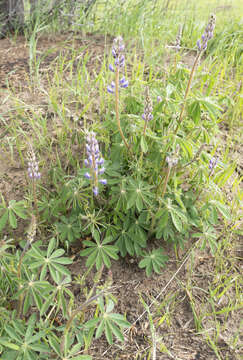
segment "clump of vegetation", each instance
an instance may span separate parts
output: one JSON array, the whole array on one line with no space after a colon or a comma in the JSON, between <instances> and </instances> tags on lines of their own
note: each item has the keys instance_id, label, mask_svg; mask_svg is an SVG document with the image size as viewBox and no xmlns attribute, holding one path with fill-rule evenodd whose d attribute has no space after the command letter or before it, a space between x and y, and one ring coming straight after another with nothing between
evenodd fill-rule
<instances>
[{"instance_id":1,"label":"clump of vegetation","mask_svg":"<svg viewBox=\"0 0 243 360\"><path fill-rule=\"evenodd\" d=\"M26 171L27 186L22 200L6 200L3 194L0 206L0 230L2 234L0 253L0 286L2 314L0 318L0 353L3 359L63 359L90 360L89 350L94 340L104 336L110 345L116 340L124 341L123 330L131 325L125 316L113 311L117 301L113 294L112 262L132 256L148 277L161 274L169 259L166 249L172 247L176 255L190 244L192 255L195 248L207 249L216 260L222 255L224 248L218 236L227 237L231 229L238 227L240 205L237 200L230 206L222 190L238 165L230 161L215 138L219 132L219 125L228 109L231 100L227 93L216 97L214 89L219 73L207 72L200 63L204 61L206 51L210 51L212 65L217 57L215 27L216 17L212 14L204 30L190 29L190 22L183 24L189 38L185 40L181 24L174 45L167 47L173 64L167 71L155 70L160 60L156 59L155 64L147 65L148 51L144 39L139 54L129 44L125 26L122 22L119 31L124 30L126 42L121 35L114 38L109 52L105 53L103 62L89 73L87 64L91 57L79 54L73 50L70 58L60 57L53 72L54 82L48 77L48 87L43 88L37 46L37 33L44 29L41 17L37 17L27 36L29 43L29 87L34 94L39 90L47 97L49 115L32 112L29 119L31 132L22 132L23 110L15 97L16 108L11 116L14 146ZM87 270L80 278L73 279L70 269L73 259L84 258ZM148 316L152 337L151 352L156 359L156 331L150 308L141 297L142 303ZM185 290L190 299L197 331L202 331L202 318L195 309L191 289L188 284ZM14 238L18 223L30 223L25 235L19 240ZM189 70L181 61L184 49L190 47L192 62ZM78 285L84 302L78 304L72 289L73 284ZM85 278L91 273L95 274L91 290L84 286ZM221 359L214 340L208 336L208 341L219 359ZM212 298L221 297L217 289L211 289ZM98 29L108 32L105 20ZM88 31L92 10L86 17ZM68 68L70 79L66 79L64 68ZM237 63L239 54L235 55L232 63ZM69 9L63 4L62 15ZM162 56L157 48L154 57ZM89 307L93 309L87 317L86 313ZM47 125L50 113L52 122ZM162 11L167 12L169 4ZM139 13L140 7L133 9Z\"/></svg>"}]
</instances>

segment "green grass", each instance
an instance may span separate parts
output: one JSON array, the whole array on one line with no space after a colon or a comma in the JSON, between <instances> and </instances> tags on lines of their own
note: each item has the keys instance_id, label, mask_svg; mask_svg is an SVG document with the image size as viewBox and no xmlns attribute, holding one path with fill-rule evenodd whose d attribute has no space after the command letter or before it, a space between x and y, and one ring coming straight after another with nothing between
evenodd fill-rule
<instances>
[{"instance_id":1,"label":"green grass","mask_svg":"<svg viewBox=\"0 0 243 360\"><path fill-rule=\"evenodd\" d=\"M180 271L168 279L168 283L157 297L141 300L145 310L141 318L145 319L147 314L151 336L144 340L147 346L145 351L138 349L137 358L156 359L159 353L170 358L178 358L161 333L171 333L178 337L175 329L178 312L186 307L191 316L183 325L214 353L212 360L240 359L242 348L240 312L243 303L241 266L242 252L239 242L242 235L242 178L240 161L242 136L242 83L243 57L242 4L240 0L225 1L152 1L133 0L121 2L113 1L97 1L87 18L82 17L76 21L83 23L81 33L80 26L61 23L60 18L54 17L48 22L39 15L34 26L25 29L29 69L20 81L13 81L10 73L5 78L6 89L2 89L1 134L1 154L3 162L22 168L22 189L16 193L17 203L12 202L14 189L3 197L1 205L0 294L2 298L0 305L8 314L0 316L0 359L15 358L14 352L19 352L20 359L36 358L38 350L44 359L48 346L56 358L91 359L84 353L104 331L108 353L115 338L123 341L123 329L129 325L121 315L112 312L117 300L108 292L113 281L108 277L99 289L100 295L84 290L85 306L78 311L71 291L65 290L74 284L66 267L70 259L62 257L49 284L44 264L54 250L69 257L74 241L81 238L85 246L82 255L88 255L87 267L96 266L98 279L94 281L93 292L105 268L111 267L110 258L118 259L117 253L126 252L141 259L139 267L145 267L148 276L153 270L159 274L167 259L166 253L153 250L154 242L145 243L151 234L159 240L167 237L163 220L178 237L168 236L168 243L173 250L173 259ZM113 38L122 34L126 45L125 77L129 79L129 87L120 93L120 116L123 130L133 148L132 160L119 144L121 140L116 123L114 99L106 90L114 75L107 69L112 60L110 52ZM96 132L108 169L108 191L102 188L103 194L97 203L84 179L85 137L89 130ZM177 124L181 111L186 86L197 51L196 42L201 36L212 12L216 13L217 21L214 35L198 64L187 99L186 109L177 135ZM141 121L145 100L144 87L149 86L154 106L154 117L160 119L161 126L153 124L147 129L147 138L139 139L144 125ZM42 176L35 189L27 179L26 153L31 142L38 158ZM34 212L37 218L37 241L26 252L22 250L26 243L25 227ZM176 142L180 145L182 162L177 174L172 170L166 181L166 156L176 156ZM26 356L20 337L26 333L25 343L33 331L41 335ZM151 143L155 147L154 158L161 152L161 157L152 170L146 154ZM208 160L213 156L219 156L219 167L215 173L208 175ZM17 324L11 321L12 303L20 297ZM179 26L182 25L181 49L177 52L171 47L175 41ZM52 313L62 312L62 326L61 340ZM73 314L81 316L80 337L69 323L75 321ZM129 249L129 231L138 237L140 244ZM85 310L93 301L96 306L91 319L85 319ZM41 313L40 321L32 318L27 329L30 308ZM72 37L55 44L62 31L73 31ZM54 46L43 50L43 39L54 37ZM128 207L123 204L122 190L129 192ZM40 293L44 285L49 303L45 303ZM138 184L143 197L133 200ZM39 210L35 213L32 203L36 196ZM38 261L43 271L30 273L29 268L38 269ZM203 143L204 147L197 159L193 158ZM183 198L190 187L192 199ZM158 95L165 101L162 105L155 102ZM193 219L188 214L192 206L196 214ZM126 251L119 247L122 241L128 245ZM33 230L32 222L27 234L27 240ZM10 40L17 45L18 35ZM154 193L159 201L150 200ZM188 232L181 231L189 223ZM126 181L126 174L132 174L130 179ZM36 289L29 285L33 279ZM117 202L121 208L116 212ZM137 215L144 212L143 219ZM121 194L118 201L118 187Z\"/></svg>"}]
</instances>

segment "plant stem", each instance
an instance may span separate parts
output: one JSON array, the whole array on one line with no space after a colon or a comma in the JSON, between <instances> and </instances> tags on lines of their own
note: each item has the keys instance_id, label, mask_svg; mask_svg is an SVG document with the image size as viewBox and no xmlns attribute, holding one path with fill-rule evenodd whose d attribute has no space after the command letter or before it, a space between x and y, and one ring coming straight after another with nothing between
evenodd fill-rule
<instances>
[{"instance_id":1,"label":"plant stem","mask_svg":"<svg viewBox=\"0 0 243 360\"><path fill-rule=\"evenodd\" d=\"M65 336L67 335L74 319L78 314L78 313L82 311L91 303L102 295L108 290L104 289L99 293L93 296L87 300L75 310L71 313L69 320L67 322L64 330L64 334L62 338L61 345L61 351L63 354L64 350Z\"/></svg>"},{"instance_id":2,"label":"plant stem","mask_svg":"<svg viewBox=\"0 0 243 360\"><path fill-rule=\"evenodd\" d=\"M163 187L160 199L160 204L158 210L159 212L161 208L162 201L164 197L166 190L170 175L171 171L171 166L168 166L165 178L163 185ZM152 220L150 230L150 236L153 233L155 224L155 213L152 218ZM159 188L158 190L160 190L160 185Z\"/></svg>"},{"instance_id":3,"label":"plant stem","mask_svg":"<svg viewBox=\"0 0 243 360\"><path fill-rule=\"evenodd\" d=\"M35 179L32 179L32 189L33 193L34 205L35 210L37 219L39 219L39 214L37 202L36 188L36 184Z\"/></svg>"},{"instance_id":4,"label":"plant stem","mask_svg":"<svg viewBox=\"0 0 243 360\"><path fill-rule=\"evenodd\" d=\"M119 68L117 65L116 69L115 84L115 107L116 117L118 129L122 138L123 141L129 152L131 152L130 148L126 140L122 130L120 122L119 109Z\"/></svg>"},{"instance_id":5,"label":"plant stem","mask_svg":"<svg viewBox=\"0 0 243 360\"><path fill-rule=\"evenodd\" d=\"M161 197L162 200L165 194L168 182L170 175L171 170L171 166L168 166L165 179L164 181Z\"/></svg>"},{"instance_id":6,"label":"plant stem","mask_svg":"<svg viewBox=\"0 0 243 360\"><path fill-rule=\"evenodd\" d=\"M143 133L144 138L146 134L146 132L148 121L145 121L145 123Z\"/></svg>"},{"instance_id":7,"label":"plant stem","mask_svg":"<svg viewBox=\"0 0 243 360\"><path fill-rule=\"evenodd\" d=\"M191 84L195 70L201 54L201 52L199 51L194 61L193 66L191 70L190 76L187 85L185 93L181 110L179 118L175 132L175 136L177 134L179 127L183 119L184 112L185 110L186 100L190 90Z\"/></svg>"}]
</instances>

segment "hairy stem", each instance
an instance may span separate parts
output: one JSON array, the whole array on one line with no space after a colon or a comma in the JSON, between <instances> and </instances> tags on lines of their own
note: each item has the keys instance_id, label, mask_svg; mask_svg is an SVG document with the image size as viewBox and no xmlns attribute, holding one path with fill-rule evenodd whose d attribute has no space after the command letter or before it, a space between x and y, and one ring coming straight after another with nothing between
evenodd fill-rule
<instances>
[{"instance_id":1,"label":"hairy stem","mask_svg":"<svg viewBox=\"0 0 243 360\"><path fill-rule=\"evenodd\" d=\"M34 206L36 214L37 219L39 219L39 214L37 202L36 186L36 183L34 178L32 181L32 188L33 194Z\"/></svg>"},{"instance_id":2,"label":"hairy stem","mask_svg":"<svg viewBox=\"0 0 243 360\"><path fill-rule=\"evenodd\" d=\"M201 52L199 51L194 61L193 66L191 70L191 71L188 83L187 84L186 90L185 92L182 106L179 118L175 132L176 135L178 131L178 130L183 119L183 117L185 109L187 96L188 96L192 81L195 70L201 54Z\"/></svg>"},{"instance_id":3,"label":"hairy stem","mask_svg":"<svg viewBox=\"0 0 243 360\"><path fill-rule=\"evenodd\" d=\"M165 178L163 185L162 191L160 199L160 204L158 210L159 212L161 208L162 201L164 197L166 190L170 175L171 171L171 166L168 166ZM153 233L155 224L155 214L153 214L150 230L150 236ZM160 191L160 187L159 185L159 189Z\"/></svg>"},{"instance_id":4,"label":"hairy stem","mask_svg":"<svg viewBox=\"0 0 243 360\"><path fill-rule=\"evenodd\" d=\"M117 65L116 69L115 86L115 107L116 117L118 129L122 138L123 141L125 145L129 152L130 152L130 148L126 140L122 130L120 122L119 109L119 68Z\"/></svg>"},{"instance_id":5,"label":"hairy stem","mask_svg":"<svg viewBox=\"0 0 243 360\"><path fill-rule=\"evenodd\" d=\"M70 317L66 324L64 331L64 335L63 335L61 343L61 352L64 353L64 349L65 337L68 333L74 319L79 313L80 312L84 310L87 306L102 295L104 295L102 294L108 290L102 290L101 292L93 296L86 301L75 310L71 313Z\"/></svg>"}]
</instances>

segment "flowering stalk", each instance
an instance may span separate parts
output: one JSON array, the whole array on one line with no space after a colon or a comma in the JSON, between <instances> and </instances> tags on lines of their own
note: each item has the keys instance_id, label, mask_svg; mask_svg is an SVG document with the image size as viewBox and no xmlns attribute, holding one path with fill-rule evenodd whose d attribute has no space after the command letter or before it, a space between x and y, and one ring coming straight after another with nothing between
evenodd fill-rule
<instances>
[{"instance_id":1,"label":"flowering stalk","mask_svg":"<svg viewBox=\"0 0 243 360\"><path fill-rule=\"evenodd\" d=\"M172 157L168 156L166 157L166 161L168 165L167 168L164 181L163 183L163 187L161 193L160 200L160 204L158 210L159 212L160 210L162 205L162 201L164 197L166 190L167 186L170 176L172 168L175 167L178 163L179 157L178 159L179 147L177 147L176 151L176 155ZM153 233L154 228L155 224L155 213L152 218L151 226L150 230L150 234ZM161 189L162 181L163 180L161 180L158 186L157 194L159 194Z\"/></svg>"},{"instance_id":2,"label":"flowering stalk","mask_svg":"<svg viewBox=\"0 0 243 360\"><path fill-rule=\"evenodd\" d=\"M102 165L104 164L104 160L100 153L99 146L98 142L96 138L96 133L92 132L87 136L86 141L86 145L87 157L84 162L85 166L89 168L89 171L85 173L85 177L91 181L92 187L93 192L95 196L98 196L99 191L98 187L99 183L100 183L104 185L108 184L106 179L99 179L99 176L103 174L105 172L105 168Z\"/></svg>"},{"instance_id":3,"label":"flowering stalk","mask_svg":"<svg viewBox=\"0 0 243 360\"><path fill-rule=\"evenodd\" d=\"M152 110L153 112L152 101L149 93L149 89L150 88L146 87L145 92L145 101L144 112L142 116L143 120L145 121L143 133L143 136L145 136L148 123L150 121L153 119Z\"/></svg>"},{"instance_id":4,"label":"flowering stalk","mask_svg":"<svg viewBox=\"0 0 243 360\"><path fill-rule=\"evenodd\" d=\"M114 60L115 69L111 63L109 66L110 71L114 72L115 74L115 83L113 80L111 83L107 88L107 92L114 94L115 91L115 107L116 117L118 129L122 138L123 141L128 150L130 151L130 148L126 140L122 130L120 122L119 109L119 87L126 88L127 88L129 83L128 82L124 76L120 79L120 70L124 68L125 64L125 57L123 53L125 48L122 37L118 36L120 37L115 38L113 42L112 53Z\"/></svg>"},{"instance_id":5,"label":"flowering stalk","mask_svg":"<svg viewBox=\"0 0 243 360\"><path fill-rule=\"evenodd\" d=\"M29 144L29 150L27 154L28 164L28 175L32 182L32 192L34 203L35 210L37 218L39 217L38 207L37 202L36 181L41 178L41 174L39 171L39 167L38 162L36 159L36 157L33 148L31 144Z\"/></svg>"},{"instance_id":6,"label":"flowering stalk","mask_svg":"<svg viewBox=\"0 0 243 360\"><path fill-rule=\"evenodd\" d=\"M215 15L212 14L203 34L200 41L199 39L197 42L198 51L192 67L189 79L184 96L183 102L179 118L175 132L176 135L177 133L180 125L183 119L183 117L185 109L186 101L191 85L194 73L199 60L202 53L206 50L208 41L213 37L213 33L215 26L216 19Z\"/></svg>"}]
</instances>

